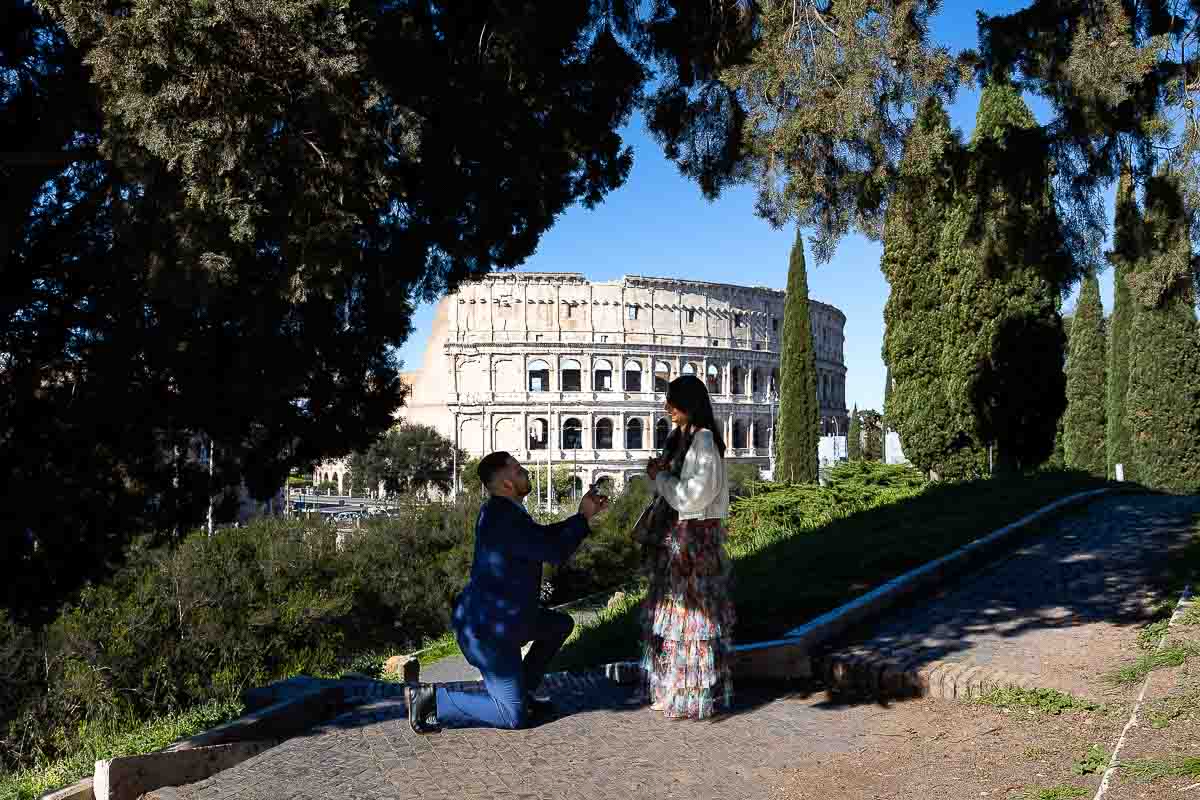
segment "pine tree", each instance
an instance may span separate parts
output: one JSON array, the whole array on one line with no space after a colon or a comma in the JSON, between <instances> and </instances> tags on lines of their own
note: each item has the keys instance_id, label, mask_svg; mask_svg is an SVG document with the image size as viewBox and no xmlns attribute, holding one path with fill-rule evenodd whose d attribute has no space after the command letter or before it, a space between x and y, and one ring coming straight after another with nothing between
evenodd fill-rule
<instances>
[{"instance_id":1,"label":"pine tree","mask_svg":"<svg viewBox=\"0 0 1200 800\"><path fill-rule=\"evenodd\" d=\"M849 461L861 461L863 456L862 437L862 426L856 404L852 412L847 437L847 457Z\"/></svg>"},{"instance_id":2,"label":"pine tree","mask_svg":"<svg viewBox=\"0 0 1200 800\"><path fill-rule=\"evenodd\" d=\"M798 227L795 241L790 256L780 363L780 401L776 440L776 479L792 483L813 483L818 478L818 418L815 355L810 320L805 257L802 231Z\"/></svg>"},{"instance_id":3,"label":"pine tree","mask_svg":"<svg viewBox=\"0 0 1200 800\"><path fill-rule=\"evenodd\" d=\"M971 437L981 443L994 443L995 472L1028 470L1044 463L1053 454L1057 424L1065 408L1064 336L1059 308L1064 288L1076 277L1077 264L1065 244L1052 190L1051 161L1046 138L1015 87L994 81L983 88L971 145L968 171L958 190L956 204L942 228L942 273L947 279L943 301L946 322L938 332L951 349L942 365L952 393L950 403L968 422Z\"/></svg>"},{"instance_id":4,"label":"pine tree","mask_svg":"<svg viewBox=\"0 0 1200 800\"><path fill-rule=\"evenodd\" d=\"M1071 469L1081 470L1103 478L1107 472L1105 409L1106 372L1104 320L1097 277L1090 273L1083 283L1072 322L1067 370L1067 406L1063 422L1063 444L1066 466Z\"/></svg>"},{"instance_id":5,"label":"pine tree","mask_svg":"<svg viewBox=\"0 0 1200 800\"><path fill-rule=\"evenodd\" d=\"M1145 195L1144 254L1130 280L1135 303L1129 343L1129 371L1125 413L1131 436L1131 456L1137 481L1151 488L1178 493L1200 492L1200 342L1195 311L1195 288L1192 274L1189 216L1175 180L1159 175L1148 182ZM1177 276L1164 286L1148 280L1166 273Z\"/></svg>"},{"instance_id":6,"label":"pine tree","mask_svg":"<svg viewBox=\"0 0 1200 800\"><path fill-rule=\"evenodd\" d=\"M1135 200L1131 166L1126 162L1122 168L1117 194L1114 233L1114 249L1108 256L1113 268L1114 299L1108 330L1108 363L1106 387L1106 430L1107 474L1115 479L1117 463L1122 465L1125 480L1136 480L1131 457L1132 445L1125 409L1129 375L1129 345L1133 311L1132 300L1128 285L1128 276L1140 256L1140 213Z\"/></svg>"},{"instance_id":7,"label":"pine tree","mask_svg":"<svg viewBox=\"0 0 1200 800\"><path fill-rule=\"evenodd\" d=\"M941 333L947 322L944 288L950 277L942 272L945 261L941 254L942 225L952 205L955 173L962 155L961 143L940 103L931 100L922 109L908 149L921 150L924 143L937 142L938 151L902 159L900 183L890 204L884 228L884 251L880 266L891 287L884 314L886 328L882 358L889 368L884 404L888 427L898 433L905 455L913 465L935 478L979 473L987 455L971 436L970 416L949 403L952 393L945 373L947 350L955 344Z\"/></svg>"}]
</instances>

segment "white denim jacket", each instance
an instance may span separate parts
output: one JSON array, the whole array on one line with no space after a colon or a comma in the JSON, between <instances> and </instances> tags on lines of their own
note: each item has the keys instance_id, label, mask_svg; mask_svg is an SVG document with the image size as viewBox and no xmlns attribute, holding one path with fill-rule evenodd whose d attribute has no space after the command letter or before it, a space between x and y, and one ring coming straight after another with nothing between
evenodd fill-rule
<instances>
[{"instance_id":1,"label":"white denim jacket","mask_svg":"<svg viewBox=\"0 0 1200 800\"><path fill-rule=\"evenodd\" d=\"M656 490L679 515L680 520L726 518L728 514L729 498L725 463L717 448L711 431L702 428L695 434L682 466L680 477L675 477L664 471L658 473L655 480Z\"/></svg>"}]
</instances>

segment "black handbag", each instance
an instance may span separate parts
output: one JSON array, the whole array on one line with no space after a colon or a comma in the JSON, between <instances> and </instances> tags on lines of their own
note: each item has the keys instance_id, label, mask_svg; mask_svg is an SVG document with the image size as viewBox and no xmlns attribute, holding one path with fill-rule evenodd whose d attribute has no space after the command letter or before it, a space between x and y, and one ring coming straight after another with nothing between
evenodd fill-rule
<instances>
[{"instance_id":1,"label":"black handbag","mask_svg":"<svg viewBox=\"0 0 1200 800\"><path fill-rule=\"evenodd\" d=\"M659 542L664 531L675 525L678 519L678 512L660 495L656 495L639 516L632 529L632 537L635 542L644 545L653 545ZM671 455L672 445L678 442L678 437L670 436L661 459L670 456L669 474L679 477L684 459L691 442L690 436L683 440L682 447L673 448L678 451Z\"/></svg>"}]
</instances>

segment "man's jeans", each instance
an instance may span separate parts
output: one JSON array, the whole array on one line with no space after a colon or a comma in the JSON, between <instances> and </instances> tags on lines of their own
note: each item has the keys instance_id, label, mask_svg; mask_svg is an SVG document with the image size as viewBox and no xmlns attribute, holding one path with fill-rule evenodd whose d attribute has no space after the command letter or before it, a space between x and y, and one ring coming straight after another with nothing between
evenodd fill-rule
<instances>
[{"instance_id":1,"label":"man's jeans","mask_svg":"<svg viewBox=\"0 0 1200 800\"><path fill-rule=\"evenodd\" d=\"M519 644L481 640L464 631L457 632L458 643L467 661L481 671L487 695L437 688L437 719L440 724L450 727L491 727L513 729L522 727L527 721L526 694L535 691L541 682L547 666L569 636L574 626L574 621L569 615L541 608L535 624L533 645L522 662Z\"/></svg>"}]
</instances>

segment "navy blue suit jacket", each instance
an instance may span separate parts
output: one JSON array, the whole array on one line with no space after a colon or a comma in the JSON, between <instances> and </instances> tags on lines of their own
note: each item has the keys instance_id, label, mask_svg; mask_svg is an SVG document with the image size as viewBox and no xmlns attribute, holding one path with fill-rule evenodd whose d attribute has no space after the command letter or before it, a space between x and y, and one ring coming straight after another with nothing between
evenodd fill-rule
<instances>
[{"instance_id":1,"label":"navy blue suit jacket","mask_svg":"<svg viewBox=\"0 0 1200 800\"><path fill-rule=\"evenodd\" d=\"M588 523L580 513L552 525L541 525L535 522L518 503L507 498L492 496L482 507L476 523L474 556L469 583L456 600L453 618L455 630L477 639L520 646L533 638L534 625L540 605L539 598L543 562L557 564L565 562L578 547L589 531Z\"/></svg>"}]
</instances>

